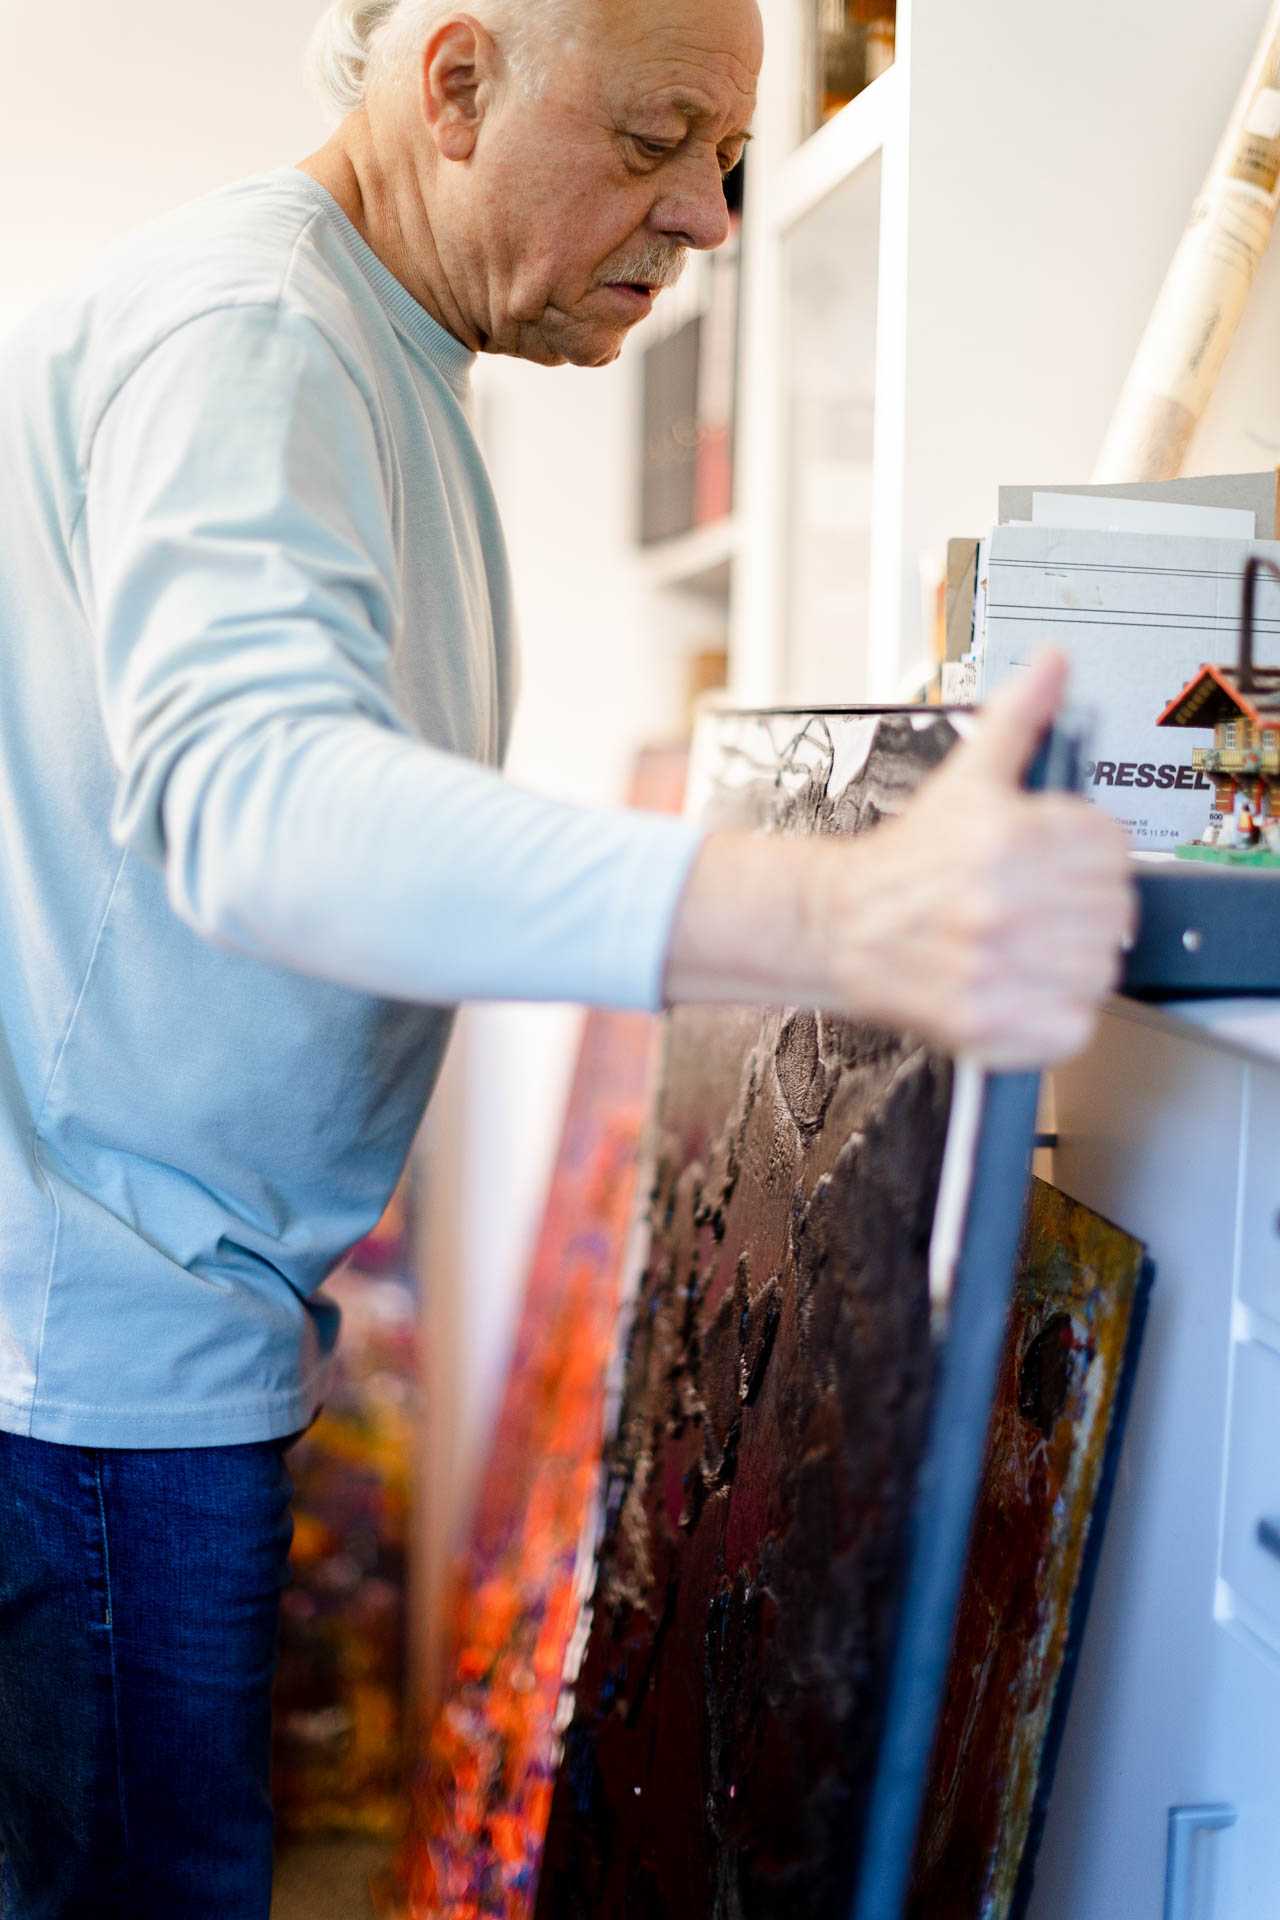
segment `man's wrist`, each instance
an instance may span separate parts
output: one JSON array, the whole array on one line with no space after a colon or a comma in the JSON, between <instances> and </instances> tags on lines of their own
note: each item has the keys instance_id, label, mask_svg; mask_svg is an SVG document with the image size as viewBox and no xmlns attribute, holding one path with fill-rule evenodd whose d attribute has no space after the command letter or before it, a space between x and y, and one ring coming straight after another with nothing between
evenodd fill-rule
<instances>
[{"instance_id":1,"label":"man's wrist","mask_svg":"<svg viewBox=\"0 0 1280 1920\"><path fill-rule=\"evenodd\" d=\"M711 834L696 857L676 916L664 985L667 1003L682 1001L732 1001L844 1008L845 996L833 962L849 934L837 932L852 917L862 850L851 840L801 839L778 835Z\"/></svg>"}]
</instances>

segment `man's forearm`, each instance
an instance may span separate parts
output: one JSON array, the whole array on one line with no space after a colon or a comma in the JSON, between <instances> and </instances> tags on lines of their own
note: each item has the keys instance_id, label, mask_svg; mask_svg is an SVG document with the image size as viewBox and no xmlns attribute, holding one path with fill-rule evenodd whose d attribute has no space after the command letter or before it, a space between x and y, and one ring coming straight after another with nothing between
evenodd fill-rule
<instances>
[{"instance_id":1,"label":"man's forearm","mask_svg":"<svg viewBox=\"0 0 1280 1920\"><path fill-rule=\"evenodd\" d=\"M1121 948L1135 918L1125 836L1116 824L1074 797L1024 793L1021 777L1061 695L1066 663L1050 656L995 699L974 741L957 749L899 817L855 838L711 835L694 862L673 926L665 978L667 1002L721 1000L810 1006L920 1034L940 1046L1000 1067L1036 1066L1069 1056L1088 1041L1102 996L1116 983Z\"/></svg>"},{"instance_id":2,"label":"man's forearm","mask_svg":"<svg viewBox=\"0 0 1280 1920\"><path fill-rule=\"evenodd\" d=\"M858 845L775 836L720 833L709 836L695 860L674 926L664 986L667 1003L706 1002L788 1003L831 1008L838 996L831 974L831 945L825 921L832 887L845 884L845 867L858 862Z\"/></svg>"}]
</instances>

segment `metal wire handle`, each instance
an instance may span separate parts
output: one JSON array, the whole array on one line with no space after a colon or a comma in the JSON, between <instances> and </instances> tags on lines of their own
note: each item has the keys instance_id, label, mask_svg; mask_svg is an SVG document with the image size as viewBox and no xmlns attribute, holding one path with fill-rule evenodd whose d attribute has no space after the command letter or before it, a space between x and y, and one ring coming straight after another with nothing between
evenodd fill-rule
<instances>
[{"instance_id":1,"label":"metal wire handle","mask_svg":"<svg viewBox=\"0 0 1280 1920\"><path fill-rule=\"evenodd\" d=\"M1258 575L1266 568L1280 583L1280 565L1265 556L1253 553L1246 562L1243 575L1238 684L1242 692L1255 691L1254 664L1255 605Z\"/></svg>"}]
</instances>

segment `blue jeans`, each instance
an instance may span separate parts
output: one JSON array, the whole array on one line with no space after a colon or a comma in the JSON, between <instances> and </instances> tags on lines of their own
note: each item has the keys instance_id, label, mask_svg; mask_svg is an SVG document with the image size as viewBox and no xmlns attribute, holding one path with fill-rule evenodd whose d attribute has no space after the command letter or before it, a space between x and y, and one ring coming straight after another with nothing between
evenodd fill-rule
<instances>
[{"instance_id":1,"label":"blue jeans","mask_svg":"<svg viewBox=\"0 0 1280 1920\"><path fill-rule=\"evenodd\" d=\"M272 1817L269 1793L270 1705L279 1606L292 1530L284 1452L291 1441L173 1451L99 1450L0 1435L0 1917L14 1920L268 1920L272 1872Z\"/></svg>"}]
</instances>

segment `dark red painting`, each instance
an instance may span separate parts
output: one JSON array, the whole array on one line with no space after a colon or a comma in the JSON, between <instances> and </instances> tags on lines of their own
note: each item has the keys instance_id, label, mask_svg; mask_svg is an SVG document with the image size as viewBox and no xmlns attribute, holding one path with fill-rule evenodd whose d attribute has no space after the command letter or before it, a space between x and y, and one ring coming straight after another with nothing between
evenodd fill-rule
<instances>
[{"instance_id":1,"label":"dark red painting","mask_svg":"<svg viewBox=\"0 0 1280 1920\"><path fill-rule=\"evenodd\" d=\"M1140 1243L1052 1188L1036 1182L1022 1249L988 1452L917 1858L909 1920L1005 1920L1025 1907L1034 1868L1034 1848L1068 1696L1071 1660L1083 1628L1090 1569L1105 1516L1105 1499L1143 1323L1150 1273Z\"/></svg>"},{"instance_id":2,"label":"dark red painting","mask_svg":"<svg viewBox=\"0 0 1280 1920\"><path fill-rule=\"evenodd\" d=\"M848 1914L874 1780L936 1374L927 1266L951 1100L951 1067L913 1040L806 1011L680 1010L668 1019L632 1284L618 1295L645 1096L643 1022L592 1017L459 1616L458 1678L420 1767L402 1913L426 1920L578 1920L797 1920ZM1142 1248L1050 1189L1038 1187L1022 1253L975 1540L917 1862L911 1920L1009 1920L1024 1893L1079 1631L1144 1300ZM712 822L781 834L861 830L898 809L956 739L945 714L718 715L704 722L694 768L695 804ZM602 1475L599 1424L619 1316L625 1333Z\"/></svg>"},{"instance_id":3,"label":"dark red painting","mask_svg":"<svg viewBox=\"0 0 1280 1920\"><path fill-rule=\"evenodd\" d=\"M597 1568L567 1672L564 1743L541 1873L537 1920L801 1920L849 1913L873 1793L936 1374L929 1311L929 1249L951 1101L950 1067L911 1039L795 1010L681 1009L668 1020L645 1260L633 1311L621 1408L606 1459ZM1142 1247L1043 1186L1024 1238L981 1505L912 1895L912 1920L1005 1920L1027 1876L1087 1593L1087 1569L1141 1318ZM955 739L944 715L721 716L704 724L694 788L710 819L776 833L857 831L896 811Z\"/></svg>"},{"instance_id":4,"label":"dark red painting","mask_svg":"<svg viewBox=\"0 0 1280 1920\"><path fill-rule=\"evenodd\" d=\"M634 1307L622 1408L607 1463L598 1572L543 1860L539 1920L769 1920L846 1911L876 1757L919 1464L928 1428L933 1375L928 1286L928 1249L950 1106L950 1067L912 1039L804 1012L679 1009L668 1022L645 1265ZM955 740L945 717L773 717L713 723L710 805L713 817L781 833L853 830L895 810Z\"/></svg>"}]
</instances>

